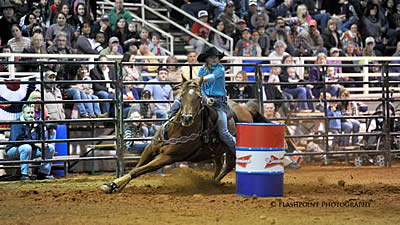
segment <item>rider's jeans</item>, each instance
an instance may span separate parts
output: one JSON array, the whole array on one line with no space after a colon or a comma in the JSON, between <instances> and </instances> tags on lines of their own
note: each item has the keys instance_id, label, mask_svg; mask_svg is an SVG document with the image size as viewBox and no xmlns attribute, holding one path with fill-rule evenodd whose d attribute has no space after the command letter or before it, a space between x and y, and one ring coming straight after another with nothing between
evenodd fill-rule
<instances>
[{"instance_id":1,"label":"rider's jeans","mask_svg":"<svg viewBox=\"0 0 400 225\"><path fill-rule=\"evenodd\" d=\"M227 117L226 112L225 112L222 110L217 110L218 115L217 124L219 134L221 141L227 145L229 150L233 152L235 155L236 138L230 134L229 130L228 129Z\"/></svg>"}]
</instances>

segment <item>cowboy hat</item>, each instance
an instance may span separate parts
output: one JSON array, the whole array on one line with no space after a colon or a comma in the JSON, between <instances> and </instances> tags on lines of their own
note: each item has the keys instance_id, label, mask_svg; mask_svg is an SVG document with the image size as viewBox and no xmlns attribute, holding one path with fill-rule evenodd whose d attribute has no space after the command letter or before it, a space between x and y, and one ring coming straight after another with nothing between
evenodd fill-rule
<instances>
[{"instance_id":1,"label":"cowboy hat","mask_svg":"<svg viewBox=\"0 0 400 225\"><path fill-rule=\"evenodd\" d=\"M220 59L222 59L224 57L224 53L220 53L215 47L208 47L205 51L198 56L198 61L201 62L205 62L207 58L212 56L216 56Z\"/></svg>"}]
</instances>

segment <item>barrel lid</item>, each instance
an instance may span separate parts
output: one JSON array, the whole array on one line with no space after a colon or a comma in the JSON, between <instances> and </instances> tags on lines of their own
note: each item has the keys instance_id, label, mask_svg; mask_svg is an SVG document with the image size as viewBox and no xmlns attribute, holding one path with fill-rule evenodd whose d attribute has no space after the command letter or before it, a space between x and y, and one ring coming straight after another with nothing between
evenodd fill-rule
<instances>
[{"instance_id":1,"label":"barrel lid","mask_svg":"<svg viewBox=\"0 0 400 225\"><path fill-rule=\"evenodd\" d=\"M284 125L284 123L236 123L236 125L270 125L268 126L275 125Z\"/></svg>"}]
</instances>

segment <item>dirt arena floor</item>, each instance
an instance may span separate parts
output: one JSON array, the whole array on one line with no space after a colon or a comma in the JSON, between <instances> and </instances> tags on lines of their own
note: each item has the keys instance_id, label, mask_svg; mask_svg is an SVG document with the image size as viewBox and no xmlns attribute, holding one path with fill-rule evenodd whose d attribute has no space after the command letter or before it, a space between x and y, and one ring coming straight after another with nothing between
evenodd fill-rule
<instances>
[{"instance_id":1,"label":"dirt arena floor","mask_svg":"<svg viewBox=\"0 0 400 225\"><path fill-rule=\"evenodd\" d=\"M152 225L167 224L313 224L400 224L400 165L391 168L365 167L358 168L341 166L306 166L296 170L285 170L284 197L261 198L235 196L235 173L229 174L222 185L216 185L210 182L211 173L192 169L176 169L169 171L167 176L163 177L153 174L146 175L132 181L123 192L111 195L104 194L97 188L102 184L113 179L113 174L99 175L73 174L66 178L62 178L52 181L0 182L0 224L148 224Z\"/></svg>"}]
</instances>

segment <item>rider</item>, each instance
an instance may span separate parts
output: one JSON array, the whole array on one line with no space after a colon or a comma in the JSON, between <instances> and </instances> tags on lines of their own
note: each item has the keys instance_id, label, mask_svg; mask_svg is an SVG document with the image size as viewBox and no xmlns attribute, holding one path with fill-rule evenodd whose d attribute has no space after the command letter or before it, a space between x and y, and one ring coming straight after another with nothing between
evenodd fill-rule
<instances>
[{"instance_id":1,"label":"rider","mask_svg":"<svg viewBox=\"0 0 400 225\"><path fill-rule=\"evenodd\" d=\"M220 138L228 147L234 154L235 152L236 138L232 136L228 130L227 115L227 92L225 88L225 71L224 66L220 64L220 59L224 58L224 54L219 52L215 47L208 47L203 53L198 56L198 62L206 62L201 68L198 74L198 79L203 75L202 94L215 100L215 102L212 107L216 110L218 115L217 124L219 134ZM179 109L181 104L180 100L176 100L171 108L169 117L172 118L176 114Z\"/></svg>"}]
</instances>

